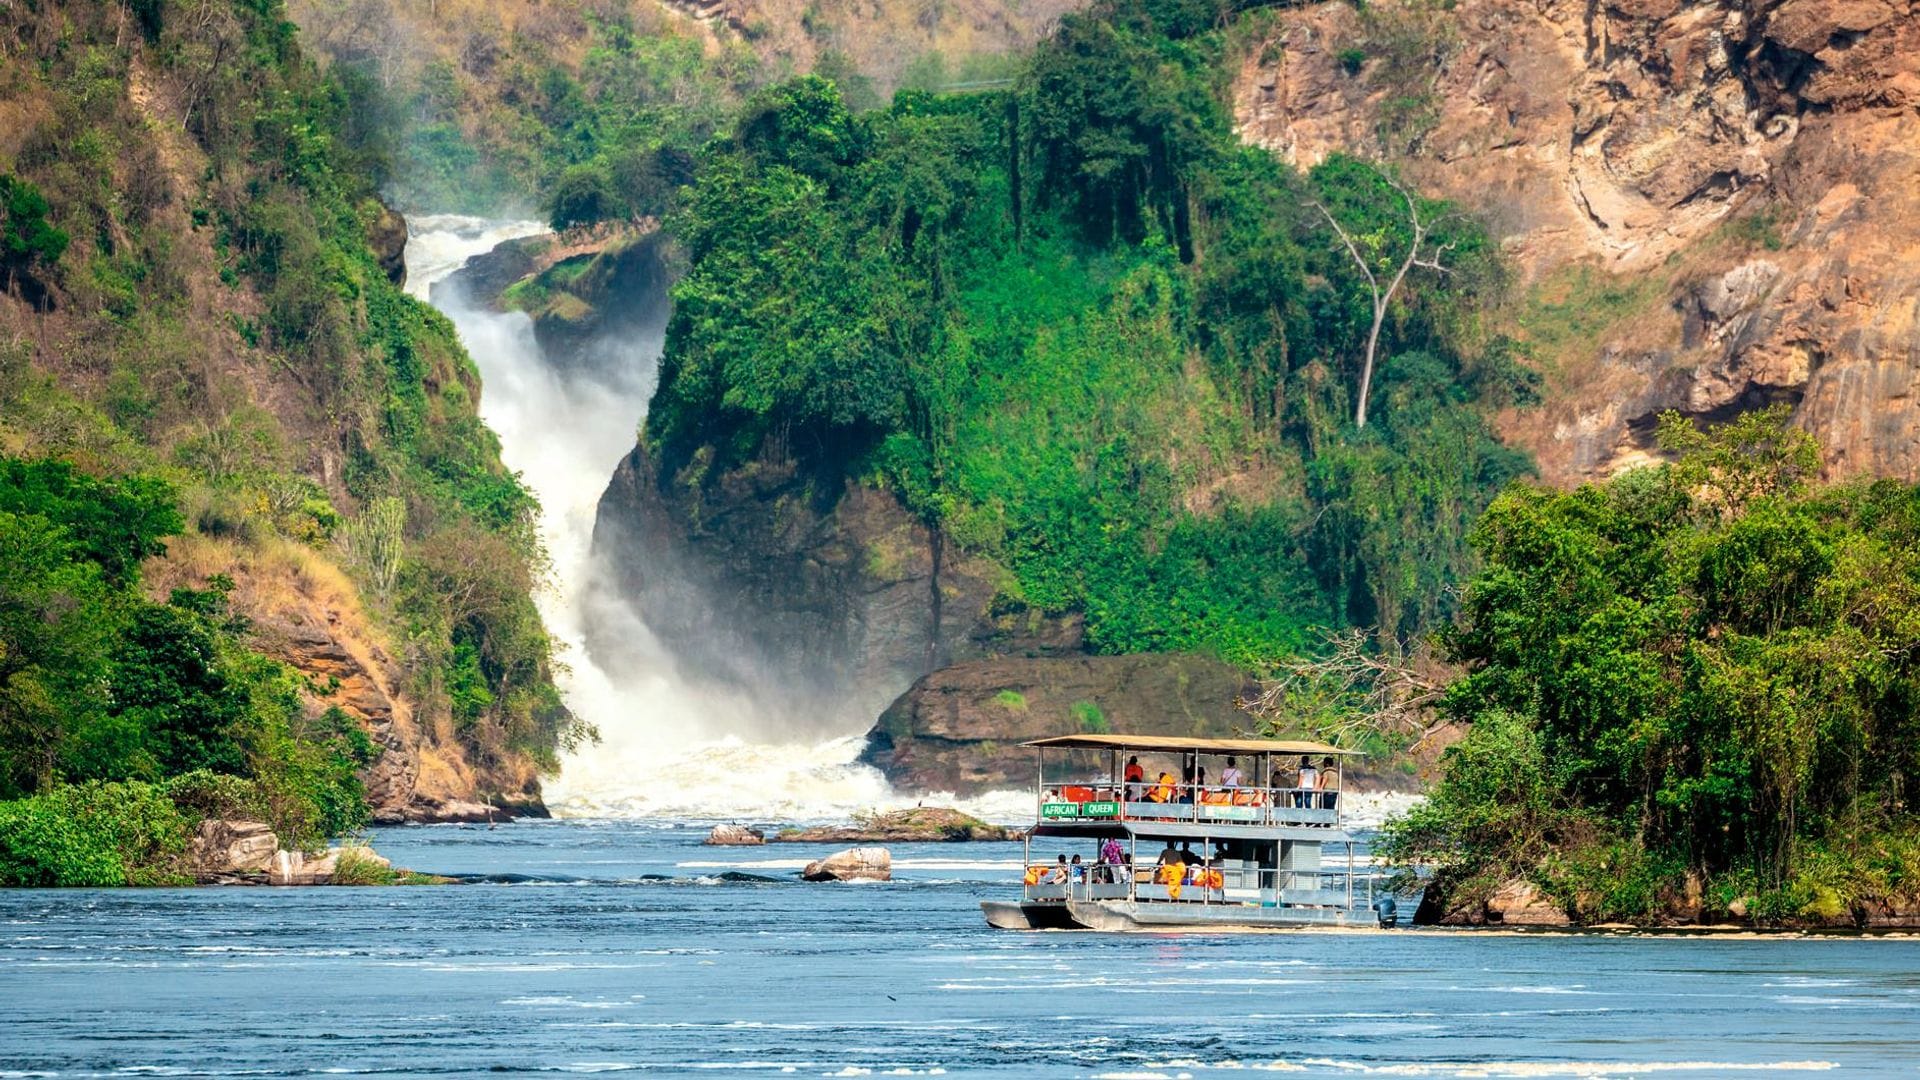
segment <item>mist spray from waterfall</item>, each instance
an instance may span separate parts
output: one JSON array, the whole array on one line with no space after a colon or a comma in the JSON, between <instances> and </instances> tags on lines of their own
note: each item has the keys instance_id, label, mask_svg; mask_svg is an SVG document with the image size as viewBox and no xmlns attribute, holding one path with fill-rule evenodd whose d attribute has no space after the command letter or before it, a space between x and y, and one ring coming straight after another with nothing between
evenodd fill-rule
<instances>
[{"instance_id":1,"label":"mist spray from waterfall","mask_svg":"<svg viewBox=\"0 0 1920 1080\"><path fill-rule=\"evenodd\" d=\"M632 448L655 381L665 319L643 321L637 332L589 343L584 356L562 365L545 358L525 313L492 311L466 297L457 280L435 289L470 260L504 241L544 233L542 224L439 215L413 219L407 253L410 292L432 302L450 317L482 376L481 417L500 437L504 462L520 476L542 506L541 535L551 560L551 576L535 597L548 629L561 647L560 689L571 710L598 728L602 741L569 755L546 788L550 806L561 815L749 818L759 820L842 818L856 810L905 804L876 770L855 763L870 717L847 717L845 734L820 743L795 744L777 737L745 691L692 683L678 674L672 657L648 629L643 614L595 573L592 539L598 501L618 463ZM614 625L623 641L619 670L605 670L585 648L589 616L602 633ZM972 807L981 814L1012 820L1027 801L996 798Z\"/></svg>"}]
</instances>

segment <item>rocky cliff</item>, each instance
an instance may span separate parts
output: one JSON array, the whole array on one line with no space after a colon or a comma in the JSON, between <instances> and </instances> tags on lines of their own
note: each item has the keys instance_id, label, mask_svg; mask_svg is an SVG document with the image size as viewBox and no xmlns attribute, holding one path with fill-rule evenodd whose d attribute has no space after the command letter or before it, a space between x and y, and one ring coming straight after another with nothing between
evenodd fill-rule
<instances>
[{"instance_id":1,"label":"rocky cliff","mask_svg":"<svg viewBox=\"0 0 1920 1080\"><path fill-rule=\"evenodd\" d=\"M1793 402L1799 422L1821 438L1833 472L1920 477L1920 414L1910 390L1920 353L1920 8L1907 0L1581 0L1465 0L1452 8L1318 3L1281 13L1246 56L1232 91L1243 137L1306 165L1338 150L1397 159L1420 185L1463 202L1493 222L1524 277L1508 329L1528 344L1550 380L1547 407L1507 418L1507 436L1535 451L1549 480L1572 483L1644 459L1659 410L1718 419L1763 403Z\"/></svg>"},{"instance_id":2,"label":"rocky cliff","mask_svg":"<svg viewBox=\"0 0 1920 1080\"><path fill-rule=\"evenodd\" d=\"M821 481L788 462L761 461L703 484L698 460L676 476L664 476L644 443L622 463L600 504L594 536L595 559L617 593L632 599L652 632L678 657L689 675L746 689L757 697L764 711L785 718L795 731L821 733L876 715L919 676L954 660L1005 652L1036 655L1076 651L1081 643L1077 621L996 609L998 570L945 544L890 493L843 481ZM588 628L595 654L627 648L622 626L602 620Z\"/></svg>"}]
</instances>

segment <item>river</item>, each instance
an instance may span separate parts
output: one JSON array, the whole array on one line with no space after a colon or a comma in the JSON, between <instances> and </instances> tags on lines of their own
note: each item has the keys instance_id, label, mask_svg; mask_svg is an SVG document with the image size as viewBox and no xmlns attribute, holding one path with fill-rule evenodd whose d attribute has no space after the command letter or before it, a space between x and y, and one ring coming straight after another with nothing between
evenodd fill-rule
<instances>
[{"instance_id":1,"label":"river","mask_svg":"<svg viewBox=\"0 0 1920 1080\"><path fill-rule=\"evenodd\" d=\"M372 1074L466 1075L501 1071L1093 1077L1212 1077L1266 1071L1315 1076L1550 1077L1712 1077L1763 1072L1912 1076L1920 1043L1920 943L1910 939L1491 934L1471 931L1148 936L989 931L976 901L1005 894L1020 850L1013 844L897 845L894 883L805 885L793 870L824 847L703 848L701 827L660 822L583 820L380 830L374 843L405 866L519 878L447 887L0 891L0 1076Z\"/></svg>"}]
</instances>

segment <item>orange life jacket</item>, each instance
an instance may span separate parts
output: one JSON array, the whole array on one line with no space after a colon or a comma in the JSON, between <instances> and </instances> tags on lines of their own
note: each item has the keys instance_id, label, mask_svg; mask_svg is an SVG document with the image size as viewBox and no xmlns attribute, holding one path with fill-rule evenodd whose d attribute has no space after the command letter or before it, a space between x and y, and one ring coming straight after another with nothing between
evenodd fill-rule
<instances>
[{"instance_id":1,"label":"orange life jacket","mask_svg":"<svg viewBox=\"0 0 1920 1080\"><path fill-rule=\"evenodd\" d=\"M1179 864L1167 864L1159 867L1156 873L1156 881L1166 886L1170 898L1178 901L1185 867Z\"/></svg>"},{"instance_id":2,"label":"orange life jacket","mask_svg":"<svg viewBox=\"0 0 1920 1080\"><path fill-rule=\"evenodd\" d=\"M1174 792L1175 780L1171 774L1163 772L1160 776L1157 784L1148 792L1146 797L1149 801L1165 803L1171 800Z\"/></svg>"},{"instance_id":3,"label":"orange life jacket","mask_svg":"<svg viewBox=\"0 0 1920 1080\"><path fill-rule=\"evenodd\" d=\"M1026 885L1031 886L1039 884L1045 869L1043 866L1037 865L1028 867L1025 873L1024 880Z\"/></svg>"}]
</instances>

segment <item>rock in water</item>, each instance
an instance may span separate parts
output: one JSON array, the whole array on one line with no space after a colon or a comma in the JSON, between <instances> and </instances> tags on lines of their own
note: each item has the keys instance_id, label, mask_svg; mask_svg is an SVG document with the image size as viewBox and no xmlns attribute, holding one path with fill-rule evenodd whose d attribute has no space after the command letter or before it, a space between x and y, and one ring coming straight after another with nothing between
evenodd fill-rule
<instances>
[{"instance_id":1,"label":"rock in water","mask_svg":"<svg viewBox=\"0 0 1920 1080\"><path fill-rule=\"evenodd\" d=\"M752 846L765 844L765 836L761 831L734 824L722 824L714 827L705 840L705 844L715 846Z\"/></svg>"},{"instance_id":2,"label":"rock in water","mask_svg":"<svg viewBox=\"0 0 1920 1080\"><path fill-rule=\"evenodd\" d=\"M237 874L264 873L269 869L279 845L277 836L266 823L237 819L209 819L201 823L189 847L192 871L197 880L206 881Z\"/></svg>"},{"instance_id":3,"label":"rock in water","mask_svg":"<svg viewBox=\"0 0 1920 1080\"><path fill-rule=\"evenodd\" d=\"M862 880L889 881L891 877L891 858L889 849L881 847L858 847L847 849L808 864L801 873L802 880L811 881L843 881Z\"/></svg>"}]
</instances>

